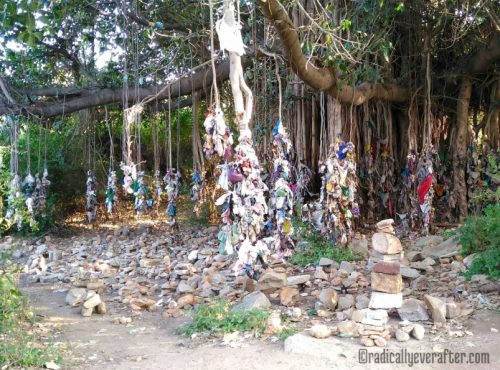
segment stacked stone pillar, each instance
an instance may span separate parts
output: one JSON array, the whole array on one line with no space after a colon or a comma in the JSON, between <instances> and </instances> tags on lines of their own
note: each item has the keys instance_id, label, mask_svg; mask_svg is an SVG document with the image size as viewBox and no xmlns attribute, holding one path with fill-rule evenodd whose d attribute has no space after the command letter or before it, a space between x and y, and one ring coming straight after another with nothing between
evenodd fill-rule
<instances>
[{"instance_id":1,"label":"stacked stone pillar","mask_svg":"<svg viewBox=\"0 0 500 370\"><path fill-rule=\"evenodd\" d=\"M402 247L400 240L396 237L393 226L394 220L388 219L376 223L376 232L372 238L372 252L370 264L372 265L371 282L372 293L368 308L377 309L382 309L399 308L402 304L402 279L400 271L400 266Z\"/></svg>"}]
</instances>

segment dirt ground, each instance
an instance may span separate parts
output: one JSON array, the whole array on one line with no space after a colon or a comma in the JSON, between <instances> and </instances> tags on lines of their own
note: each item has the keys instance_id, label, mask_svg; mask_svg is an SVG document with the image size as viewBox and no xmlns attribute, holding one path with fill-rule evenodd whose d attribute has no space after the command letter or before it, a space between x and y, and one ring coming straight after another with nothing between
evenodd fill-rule
<instances>
[{"instance_id":1,"label":"dirt ground","mask_svg":"<svg viewBox=\"0 0 500 370\"><path fill-rule=\"evenodd\" d=\"M117 304L108 305L109 312L105 315L94 315L90 318L83 318L77 310L65 305L66 287L47 284L36 284L28 286L24 284L21 289L28 296L40 319L40 324L53 333L53 341L64 343L69 350L63 356L65 361L64 368L73 369L177 369L319 369L338 368L363 369L368 366L374 369L402 368L409 366L404 364L382 365L372 364L368 365L360 364L358 358L359 345L355 339L343 339L350 349L333 361L318 354L303 355L284 353L283 342L273 342L269 340L245 339L235 342L231 345L223 344L221 340L194 343L190 340L175 333L175 329L187 319L163 319L159 313L143 313L133 317L132 323L127 325L114 324L113 319L122 316L129 316L128 309ZM467 324L467 329L473 334L458 338L447 338L432 342L433 335L427 335L423 341L411 340L405 343L399 343L394 340L390 341L388 348L392 351L399 351L401 347L414 352L437 352L439 348L462 352L489 352L489 364L464 364L458 365L438 364L415 365L411 368L424 369L500 369L499 333L492 329L500 329L500 313L492 311L482 310L474 313L473 317ZM381 348L370 348L369 352L381 352Z\"/></svg>"}]
</instances>

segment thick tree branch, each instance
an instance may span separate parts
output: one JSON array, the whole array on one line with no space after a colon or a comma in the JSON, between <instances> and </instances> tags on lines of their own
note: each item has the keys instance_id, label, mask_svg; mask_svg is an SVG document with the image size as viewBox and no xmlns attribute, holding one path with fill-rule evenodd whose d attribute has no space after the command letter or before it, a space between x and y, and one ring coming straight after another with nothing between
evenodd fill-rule
<instances>
[{"instance_id":1,"label":"thick tree branch","mask_svg":"<svg viewBox=\"0 0 500 370\"><path fill-rule=\"evenodd\" d=\"M375 98L396 102L403 102L407 100L409 96L408 90L404 87L392 84L378 84L364 83L357 87L349 86L338 87L339 82L335 70L331 68L318 68L305 57L303 53L297 31L294 26L293 23L285 9L278 0L257 0L264 14L273 22L276 29L284 46L287 61L292 71L308 85L315 90L324 91L340 100L343 103L358 105L362 104L368 100Z\"/></svg>"}]
</instances>

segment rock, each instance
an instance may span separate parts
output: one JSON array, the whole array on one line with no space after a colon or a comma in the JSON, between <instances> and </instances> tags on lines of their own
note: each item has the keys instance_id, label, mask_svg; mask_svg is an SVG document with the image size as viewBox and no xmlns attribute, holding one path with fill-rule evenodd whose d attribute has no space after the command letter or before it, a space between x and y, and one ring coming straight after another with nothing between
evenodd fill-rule
<instances>
[{"instance_id":1,"label":"rock","mask_svg":"<svg viewBox=\"0 0 500 370\"><path fill-rule=\"evenodd\" d=\"M352 321L360 323L365 317L365 313L361 310L355 310L352 312L351 319Z\"/></svg>"},{"instance_id":2,"label":"rock","mask_svg":"<svg viewBox=\"0 0 500 370\"><path fill-rule=\"evenodd\" d=\"M413 298L409 298L404 300L401 307L397 309L397 311L401 319L413 322L418 321L425 321L429 320L429 318L426 307L425 303L419 300Z\"/></svg>"},{"instance_id":3,"label":"rock","mask_svg":"<svg viewBox=\"0 0 500 370\"><path fill-rule=\"evenodd\" d=\"M333 310L336 308L338 301L338 295L336 291L334 289L330 288L326 288L321 291L319 297L320 302L327 308Z\"/></svg>"},{"instance_id":4,"label":"rock","mask_svg":"<svg viewBox=\"0 0 500 370\"><path fill-rule=\"evenodd\" d=\"M241 312L246 310L250 310L256 308L267 308L271 307L271 303L265 294L259 291L254 292L247 295L243 298L242 302L232 307L232 311L237 312Z\"/></svg>"},{"instance_id":5,"label":"rock","mask_svg":"<svg viewBox=\"0 0 500 370\"><path fill-rule=\"evenodd\" d=\"M306 283L310 281L311 279L310 275L299 275L295 276L289 276L287 279L287 285L290 286L298 285Z\"/></svg>"},{"instance_id":6,"label":"rock","mask_svg":"<svg viewBox=\"0 0 500 370\"><path fill-rule=\"evenodd\" d=\"M422 250L422 255L426 257L431 257L442 258L455 256L460 254L461 248L460 244L452 238L448 239L445 241L438 244L425 246Z\"/></svg>"},{"instance_id":7,"label":"rock","mask_svg":"<svg viewBox=\"0 0 500 370\"><path fill-rule=\"evenodd\" d=\"M446 321L446 303L440 299L429 295L425 295L424 300L430 312L434 322L438 322L445 323Z\"/></svg>"},{"instance_id":8,"label":"rock","mask_svg":"<svg viewBox=\"0 0 500 370\"><path fill-rule=\"evenodd\" d=\"M355 301L355 306L357 309L361 309L368 308L369 302L369 298L365 295L357 295Z\"/></svg>"},{"instance_id":9,"label":"rock","mask_svg":"<svg viewBox=\"0 0 500 370\"><path fill-rule=\"evenodd\" d=\"M100 301L102 302L95 307L96 312L99 314L106 314L107 312L107 308L105 302Z\"/></svg>"},{"instance_id":10,"label":"rock","mask_svg":"<svg viewBox=\"0 0 500 370\"><path fill-rule=\"evenodd\" d=\"M419 324L415 324L411 332L411 334L414 338L418 340L422 340L423 339L425 334L425 330L424 326Z\"/></svg>"},{"instance_id":11,"label":"rock","mask_svg":"<svg viewBox=\"0 0 500 370\"><path fill-rule=\"evenodd\" d=\"M191 251L188 255L188 261L192 263L196 262L196 261L198 258L198 250L195 250Z\"/></svg>"},{"instance_id":12,"label":"rock","mask_svg":"<svg viewBox=\"0 0 500 370\"><path fill-rule=\"evenodd\" d=\"M259 279L256 288L258 290L278 289L287 285L287 277L286 273L279 273L272 270L267 270Z\"/></svg>"},{"instance_id":13,"label":"rock","mask_svg":"<svg viewBox=\"0 0 500 370\"><path fill-rule=\"evenodd\" d=\"M60 279L58 274L53 274L45 273L47 274L40 275L40 283L53 283L57 283Z\"/></svg>"},{"instance_id":14,"label":"rock","mask_svg":"<svg viewBox=\"0 0 500 370\"><path fill-rule=\"evenodd\" d=\"M430 257L426 257L423 261L421 261L422 264L426 266L432 266L436 264L435 260L434 259Z\"/></svg>"},{"instance_id":15,"label":"rock","mask_svg":"<svg viewBox=\"0 0 500 370\"><path fill-rule=\"evenodd\" d=\"M369 308L397 308L401 307L402 303L402 293L391 294L391 293L376 292L374 291L371 296L369 304Z\"/></svg>"},{"instance_id":16,"label":"rock","mask_svg":"<svg viewBox=\"0 0 500 370\"><path fill-rule=\"evenodd\" d=\"M464 258L463 261L462 261L465 267L468 268L471 266L472 262L476 255L476 253L473 253Z\"/></svg>"},{"instance_id":17,"label":"rock","mask_svg":"<svg viewBox=\"0 0 500 370\"><path fill-rule=\"evenodd\" d=\"M374 341L377 347L383 347L387 346L387 341L382 337L378 336L374 338Z\"/></svg>"},{"instance_id":18,"label":"rock","mask_svg":"<svg viewBox=\"0 0 500 370\"><path fill-rule=\"evenodd\" d=\"M458 304L454 302L447 302L446 305L446 318L452 319L453 318L459 317L461 313L461 306Z\"/></svg>"},{"instance_id":19,"label":"rock","mask_svg":"<svg viewBox=\"0 0 500 370\"><path fill-rule=\"evenodd\" d=\"M415 247L419 248L430 247L435 246L443 242L444 238L440 236L436 235L429 235L431 236L427 236L421 237L415 241Z\"/></svg>"},{"instance_id":20,"label":"rock","mask_svg":"<svg viewBox=\"0 0 500 370\"><path fill-rule=\"evenodd\" d=\"M331 329L326 326L327 325L320 324L316 324L309 329L309 333L312 337L320 339L322 339L330 337L332 333Z\"/></svg>"},{"instance_id":21,"label":"rock","mask_svg":"<svg viewBox=\"0 0 500 370\"><path fill-rule=\"evenodd\" d=\"M351 247L353 251L358 253L365 257L367 257L369 253L368 240L366 239L353 239L351 243Z\"/></svg>"},{"instance_id":22,"label":"rock","mask_svg":"<svg viewBox=\"0 0 500 370\"><path fill-rule=\"evenodd\" d=\"M371 286L373 290L381 292L392 293L397 293L401 292L402 288L402 280L401 275L392 275L381 273L376 272L372 272L371 277Z\"/></svg>"},{"instance_id":23,"label":"rock","mask_svg":"<svg viewBox=\"0 0 500 370\"><path fill-rule=\"evenodd\" d=\"M343 270L349 272L347 273L351 273L353 270L353 266L350 262L344 261L343 261L340 263L339 270Z\"/></svg>"},{"instance_id":24,"label":"rock","mask_svg":"<svg viewBox=\"0 0 500 370\"><path fill-rule=\"evenodd\" d=\"M457 261L453 261L451 264L451 269L452 271L461 272L465 272L466 270L465 264L462 262Z\"/></svg>"},{"instance_id":25,"label":"rock","mask_svg":"<svg viewBox=\"0 0 500 370\"><path fill-rule=\"evenodd\" d=\"M82 288L74 288L69 290L65 298L66 303L71 306L74 307L82 303L84 298L86 294L86 289Z\"/></svg>"},{"instance_id":26,"label":"rock","mask_svg":"<svg viewBox=\"0 0 500 370\"><path fill-rule=\"evenodd\" d=\"M287 353L292 353L313 356L326 359L332 361L338 361L340 355L348 349L348 345L347 345L339 339L334 337L330 337L325 339L320 339L314 338L309 335L303 333L299 333L287 338L284 343L284 351Z\"/></svg>"},{"instance_id":27,"label":"rock","mask_svg":"<svg viewBox=\"0 0 500 370\"><path fill-rule=\"evenodd\" d=\"M296 302L299 297L299 291L297 288L291 287L283 287L280 292L280 300L281 304L285 306L289 306Z\"/></svg>"},{"instance_id":28,"label":"rock","mask_svg":"<svg viewBox=\"0 0 500 370\"><path fill-rule=\"evenodd\" d=\"M400 270L401 276L405 278L414 279L418 278L420 275L420 274L416 269L408 267L401 267Z\"/></svg>"},{"instance_id":29,"label":"rock","mask_svg":"<svg viewBox=\"0 0 500 370\"><path fill-rule=\"evenodd\" d=\"M194 292L194 288L190 285L184 280L181 280L178 286L177 287L177 292L182 294L185 293L190 293Z\"/></svg>"},{"instance_id":30,"label":"rock","mask_svg":"<svg viewBox=\"0 0 500 370\"><path fill-rule=\"evenodd\" d=\"M269 317L267 322L267 326L265 331L267 335L268 334L272 335L280 333L283 329L283 327L281 323L281 316L280 311L273 311Z\"/></svg>"},{"instance_id":31,"label":"rock","mask_svg":"<svg viewBox=\"0 0 500 370\"><path fill-rule=\"evenodd\" d=\"M425 290L429 289L430 285L429 281L428 281L427 277L423 276L421 276L411 282L411 285L412 289L417 290Z\"/></svg>"},{"instance_id":32,"label":"rock","mask_svg":"<svg viewBox=\"0 0 500 370\"><path fill-rule=\"evenodd\" d=\"M362 337L360 340L360 344L366 347L372 347L375 345L374 340L368 337Z\"/></svg>"},{"instance_id":33,"label":"rock","mask_svg":"<svg viewBox=\"0 0 500 370\"><path fill-rule=\"evenodd\" d=\"M322 267L326 266L330 266L336 263L336 262L328 258L324 257L322 257L319 262L319 266L323 266Z\"/></svg>"},{"instance_id":34,"label":"rock","mask_svg":"<svg viewBox=\"0 0 500 370\"><path fill-rule=\"evenodd\" d=\"M90 290L95 290L102 289L104 286L104 282L102 281L97 281L93 282L89 282L86 284L86 288Z\"/></svg>"},{"instance_id":35,"label":"rock","mask_svg":"<svg viewBox=\"0 0 500 370\"><path fill-rule=\"evenodd\" d=\"M388 262L380 261L375 264L372 269L372 272L393 275L399 275L400 273L400 264L396 262Z\"/></svg>"},{"instance_id":36,"label":"rock","mask_svg":"<svg viewBox=\"0 0 500 370\"><path fill-rule=\"evenodd\" d=\"M341 296L338 299L338 301L337 310L342 311L352 307L353 305L354 307L354 296L349 294L345 294L347 295Z\"/></svg>"},{"instance_id":37,"label":"rock","mask_svg":"<svg viewBox=\"0 0 500 370\"><path fill-rule=\"evenodd\" d=\"M390 255L400 253L402 250L402 246L400 240L395 236L390 234L382 233L375 233L372 237L372 249L382 254Z\"/></svg>"},{"instance_id":38,"label":"rock","mask_svg":"<svg viewBox=\"0 0 500 370\"><path fill-rule=\"evenodd\" d=\"M94 307L86 308L82 306L81 311L81 315L84 317L91 317L94 310Z\"/></svg>"},{"instance_id":39,"label":"rock","mask_svg":"<svg viewBox=\"0 0 500 370\"><path fill-rule=\"evenodd\" d=\"M351 320L348 320L341 322L338 324L339 336L344 337L355 337L359 336L359 324Z\"/></svg>"},{"instance_id":40,"label":"rock","mask_svg":"<svg viewBox=\"0 0 500 370\"><path fill-rule=\"evenodd\" d=\"M192 294L186 294L177 299L177 307L179 308L183 308L186 306L191 305L191 306L197 303L197 302L194 295Z\"/></svg>"},{"instance_id":41,"label":"rock","mask_svg":"<svg viewBox=\"0 0 500 370\"><path fill-rule=\"evenodd\" d=\"M410 338L409 334L404 331L400 329L397 329L395 333L395 338L396 336L397 341L401 342L405 342L409 340Z\"/></svg>"},{"instance_id":42,"label":"rock","mask_svg":"<svg viewBox=\"0 0 500 370\"><path fill-rule=\"evenodd\" d=\"M328 275L324 272L322 267L321 266L317 266L315 272L314 277L315 279L328 280Z\"/></svg>"},{"instance_id":43,"label":"rock","mask_svg":"<svg viewBox=\"0 0 500 370\"><path fill-rule=\"evenodd\" d=\"M416 251L409 251L406 256L410 262L415 262L423 260L423 257L421 253Z\"/></svg>"},{"instance_id":44,"label":"rock","mask_svg":"<svg viewBox=\"0 0 500 370\"><path fill-rule=\"evenodd\" d=\"M102 301L99 295L100 294L96 294L94 295L88 299L83 303L83 307L89 309L89 308L93 308L100 304Z\"/></svg>"}]
</instances>

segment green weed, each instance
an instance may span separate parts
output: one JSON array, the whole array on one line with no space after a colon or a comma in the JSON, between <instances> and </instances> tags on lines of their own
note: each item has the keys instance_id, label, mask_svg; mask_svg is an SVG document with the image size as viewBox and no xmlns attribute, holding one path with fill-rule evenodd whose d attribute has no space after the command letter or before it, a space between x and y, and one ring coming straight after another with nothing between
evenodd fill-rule
<instances>
[{"instance_id":1,"label":"green weed","mask_svg":"<svg viewBox=\"0 0 500 370\"><path fill-rule=\"evenodd\" d=\"M285 326L282 331L278 334L277 333L277 338L281 341L283 341L287 339L289 337L294 335L299 331L293 326Z\"/></svg>"}]
</instances>

